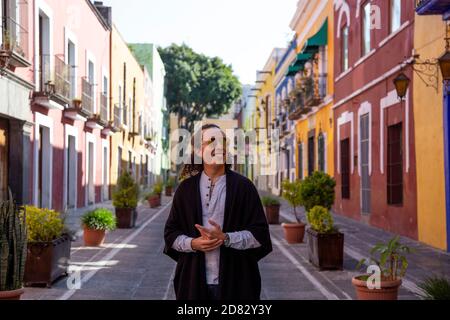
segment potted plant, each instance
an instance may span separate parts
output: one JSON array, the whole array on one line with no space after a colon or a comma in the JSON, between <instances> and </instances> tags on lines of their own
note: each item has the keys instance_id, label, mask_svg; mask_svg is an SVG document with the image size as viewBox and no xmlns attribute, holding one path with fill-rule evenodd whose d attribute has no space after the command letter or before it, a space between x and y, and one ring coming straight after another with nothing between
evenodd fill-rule
<instances>
[{"instance_id":1,"label":"potted plant","mask_svg":"<svg viewBox=\"0 0 450 320\"><path fill-rule=\"evenodd\" d=\"M288 201L293 208L296 221L295 223L283 223L282 226L283 227L286 240L289 244L303 243L306 225L302 222L300 217L296 209L302 204L302 200L300 191L302 182L298 180L299 181L291 182L287 180L282 182L282 195L284 199Z\"/></svg>"},{"instance_id":2,"label":"potted plant","mask_svg":"<svg viewBox=\"0 0 450 320\"><path fill-rule=\"evenodd\" d=\"M27 234L25 220L25 211L16 205L10 192L9 200L5 201L0 204L0 290L0 300L19 300L24 291L23 287L24 273L24 268L26 260L27 250Z\"/></svg>"},{"instance_id":3,"label":"potted plant","mask_svg":"<svg viewBox=\"0 0 450 320\"><path fill-rule=\"evenodd\" d=\"M159 196L160 200L161 199L163 190L163 183L161 182L156 182L153 187L153 192L154 194Z\"/></svg>"},{"instance_id":4,"label":"potted plant","mask_svg":"<svg viewBox=\"0 0 450 320\"><path fill-rule=\"evenodd\" d=\"M398 290L402 283L402 279L405 275L408 267L408 261L406 255L412 252L412 249L400 243L400 239L398 236L385 243L380 243L373 247L371 251L370 263L377 267L380 273L379 279L379 285L374 284L370 275L365 274L353 278L352 283L356 290L357 296L359 300L398 300ZM358 269L365 267L366 259L362 259L357 266Z\"/></svg>"},{"instance_id":5,"label":"potted plant","mask_svg":"<svg viewBox=\"0 0 450 320\"><path fill-rule=\"evenodd\" d=\"M335 228L332 215L328 209L321 206L316 206L307 213L307 219L310 226L307 231L309 258L310 262L321 270L343 270L344 245L344 235Z\"/></svg>"},{"instance_id":6,"label":"potted plant","mask_svg":"<svg viewBox=\"0 0 450 320\"><path fill-rule=\"evenodd\" d=\"M112 195L113 201L113 206L115 207L115 211L117 222L117 227L121 229L125 229L134 228L136 224L137 216L137 209L138 200L139 188L129 172L126 171L119 177L118 184Z\"/></svg>"},{"instance_id":7,"label":"potted plant","mask_svg":"<svg viewBox=\"0 0 450 320\"><path fill-rule=\"evenodd\" d=\"M77 109L81 109L82 101L80 98L75 98L72 100L73 106L73 108Z\"/></svg>"},{"instance_id":8,"label":"potted plant","mask_svg":"<svg viewBox=\"0 0 450 320\"><path fill-rule=\"evenodd\" d=\"M28 236L27 255L24 279L26 286L46 284L47 288L51 286L53 282L62 276L66 276L68 272L71 248L71 240L65 229L63 220L60 213L49 209L42 209L30 206L26 206L26 210L27 214L26 219L27 232Z\"/></svg>"},{"instance_id":9,"label":"potted plant","mask_svg":"<svg viewBox=\"0 0 450 320\"><path fill-rule=\"evenodd\" d=\"M436 301L445 300L450 300L450 282L447 278L443 277L431 277L426 279L421 283L417 286L422 290L422 294L419 296L424 300L438 300Z\"/></svg>"},{"instance_id":10,"label":"potted plant","mask_svg":"<svg viewBox=\"0 0 450 320\"><path fill-rule=\"evenodd\" d=\"M175 185L175 182L173 178L171 176L167 181L165 185L165 194L167 197L171 197L172 195L173 189Z\"/></svg>"},{"instance_id":11,"label":"potted plant","mask_svg":"<svg viewBox=\"0 0 450 320\"><path fill-rule=\"evenodd\" d=\"M159 193L156 193L153 189L153 191L147 194L146 198L148 201L151 208L156 208L160 206L161 206L161 197Z\"/></svg>"},{"instance_id":12,"label":"potted plant","mask_svg":"<svg viewBox=\"0 0 450 320\"><path fill-rule=\"evenodd\" d=\"M106 231L111 231L115 229L117 223L116 218L113 213L109 210L104 208L99 208L92 211L87 212L82 218L82 224L84 231L84 240L85 246L93 247L97 247L101 246L104 242L106 235Z\"/></svg>"},{"instance_id":13,"label":"potted plant","mask_svg":"<svg viewBox=\"0 0 450 320\"><path fill-rule=\"evenodd\" d=\"M335 191L336 183L334 179L326 173L320 172L315 172L310 176L309 176L303 180L300 191L301 194L302 204L305 208L306 212L308 212L316 206L321 206L330 210L331 210L335 200Z\"/></svg>"},{"instance_id":14,"label":"potted plant","mask_svg":"<svg viewBox=\"0 0 450 320\"><path fill-rule=\"evenodd\" d=\"M280 202L275 198L266 196L262 198L262 203L265 208L266 216L269 224L279 224L279 222Z\"/></svg>"}]
</instances>

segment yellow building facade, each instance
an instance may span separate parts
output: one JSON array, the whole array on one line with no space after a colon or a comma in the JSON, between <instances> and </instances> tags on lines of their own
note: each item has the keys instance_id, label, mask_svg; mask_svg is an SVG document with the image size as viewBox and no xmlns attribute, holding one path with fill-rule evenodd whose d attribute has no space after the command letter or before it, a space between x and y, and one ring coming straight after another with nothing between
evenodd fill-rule
<instances>
[{"instance_id":1,"label":"yellow building facade","mask_svg":"<svg viewBox=\"0 0 450 320\"><path fill-rule=\"evenodd\" d=\"M290 94L291 101L290 118L296 120L296 159L297 177L301 180L315 171L323 171L334 177L334 134L333 111L334 79L334 14L333 1L300 1L295 15L291 23L291 28L297 33L297 59L290 68L295 76L295 90ZM299 103L295 96L300 92L304 92L302 96L303 101ZM307 93L306 81L311 81L311 92Z\"/></svg>"},{"instance_id":2,"label":"yellow building facade","mask_svg":"<svg viewBox=\"0 0 450 320\"><path fill-rule=\"evenodd\" d=\"M445 174L445 154L444 129L444 98L442 77L438 69L439 75L436 81L426 78L427 84L420 77L420 73L415 73L413 81L415 137L417 177L417 207L419 240L423 242L444 250L448 250L447 222ZM416 15L415 22L415 31L414 41L416 53L422 61L428 60L432 61L441 56L445 50L446 25L441 16L422 16ZM431 37L429 30L433 30Z\"/></svg>"},{"instance_id":3,"label":"yellow building facade","mask_svg":"<svg viewBox=\"0 0 450 320\"><path fill-rule=\"evenodd\" d=\"M146 120L146 113L144 109L145 104L144 77L144 72L143 67L139 64L126 43L116 28L114 26L111 35L111 103L113 111L115 127L120 130L112 136L111 143L111 184L116 185L120 173L126 170L132 173L134 177L139 184L145 184L149 168L148 167L150 154L146 147L143 127Z\"/></svg>"}]
</instances>

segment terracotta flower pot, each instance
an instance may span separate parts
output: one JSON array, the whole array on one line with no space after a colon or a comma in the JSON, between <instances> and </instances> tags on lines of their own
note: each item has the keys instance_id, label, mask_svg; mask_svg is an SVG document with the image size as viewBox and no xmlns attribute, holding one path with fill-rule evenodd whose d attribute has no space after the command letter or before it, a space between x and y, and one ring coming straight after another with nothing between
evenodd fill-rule
<instances>
[{"instance_id":1,"label":"terracotta flower pot","mask_svg":"<svg viewBox=\"0 0 450 320\"><path fill-rule=\"evenodd\" d=\"M271 224L275 225L279 224L279 217L280 205L274 205L270 206L265 206L266 216L269 224Z\"/></svg>"},{"instance_id":2,"label":"terracotta flower pot","mask_svg":"<svg viewBox=\"0 0 450 320\"><path fill-rule=\"evenodd\" d=\"M290 244L294 244L303 243L304 240L305 230L306 225L302 223L293 223L291 224L282 224L284 231L286 241Z\"/></svg>"},{"instance_id":3,"label":"terracotta flower pot","mask_svg":"<svg viewBox=\"0 0 450 320\"><path fill-rule=\"evenodd\" d=\"M156 208L160 206L161 204L161 197L159 195L155 195L148 198L148 201L151 208Z\"/></svg>"},{"instance_id":4,"label":"terracotta flower pot","mask_svg":"<svg viewBox=\"0 0 450 320\"><path fill-rule=\"evenodd\" d=\"M0 301L3 300L20 300L24 292L24 290L22 287L21 289L10 291L0 291Z\"/></svg>"},{"instance_id":5,"label":"terracotta flower pot","mask_svg":"<svg viewBox=\"0 0 450 320\"><path fill-rule=\"evenodd\" d=\"M104 230L96 230L85 227L84 228L84 235L83 233L84 242L85 246L92 247L98 247L102 245L103 245L106 235L106 231Z\"/></svg>"},{"instance_id":6,"label":"terracotta flower pot","mask_svg":"<svg viewBox=\"0 0 450 320\"><path fill-rule=\"evenodd\" d=\"M171 197L172 196L173 188L171 187L166 187L165 190L165 194L167 197Z\"/></svg>"},{"instance_id":7,"label":"terracotta flower pot","mask_svg":"<svg viewBox=\"0 0 450 320\"><path fill-rule=\"evenodd\" d=\"M399 288L402 284L402 280L390 281L381 281L381 289L374 289L372 290L367 287L367 281L361 279L362 276L358 277L352 278L352 283L356 290L358 300L398 300L398 294Z\"/></svg>"}]
</instances>

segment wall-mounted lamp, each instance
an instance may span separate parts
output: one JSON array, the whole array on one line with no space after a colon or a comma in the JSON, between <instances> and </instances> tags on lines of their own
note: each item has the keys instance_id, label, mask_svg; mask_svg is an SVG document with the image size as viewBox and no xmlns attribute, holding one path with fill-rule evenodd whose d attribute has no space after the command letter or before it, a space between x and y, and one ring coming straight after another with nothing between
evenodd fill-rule
<instances>
[{"instance_id":1,"label":"wall-mounted lamp","mask_svg":"<svg viewBox=\"0 0 450 320\"><path fill-rule=\"evenodd\" d=\"M393 80L395 88L396 88L397 94L400 99L403 100L407 93L408 88L410 83L410 80L403 72L400 74Z\"/></svg>"}]
</instances>

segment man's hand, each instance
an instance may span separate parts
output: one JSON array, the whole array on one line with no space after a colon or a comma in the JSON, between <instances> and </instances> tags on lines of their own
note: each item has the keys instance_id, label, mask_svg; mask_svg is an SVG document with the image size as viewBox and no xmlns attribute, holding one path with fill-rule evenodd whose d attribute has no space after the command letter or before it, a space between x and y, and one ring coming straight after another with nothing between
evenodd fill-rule
<instances>
[{"instance_id":1,"label":"man's hand","mask_svg":"<svg viewBox=\"0 0 450 320\"><path fill-rule=\"evenodd\" d=\"M195 226L199 231L204 238L212 240L216 239L217 240L225 241L226 237L225 233L223 233L219 224L212 220L208 220L211 225L213 227L209 229L204 227L200 225L195 225Z\"/></svg>"},{"instance_id":2,"label":"man's hand","mask_svg":"<svg viewBox=\"0 0 450 320\"><path fill-rule=\"evenodd\" d=\"M203 235L202 237L194 239L192 241L191 245L193 250L198 251L205 252L210 252L215 250L223 245L223 241L218 239L206 239Z\"/></svg>"}]
</instances>

